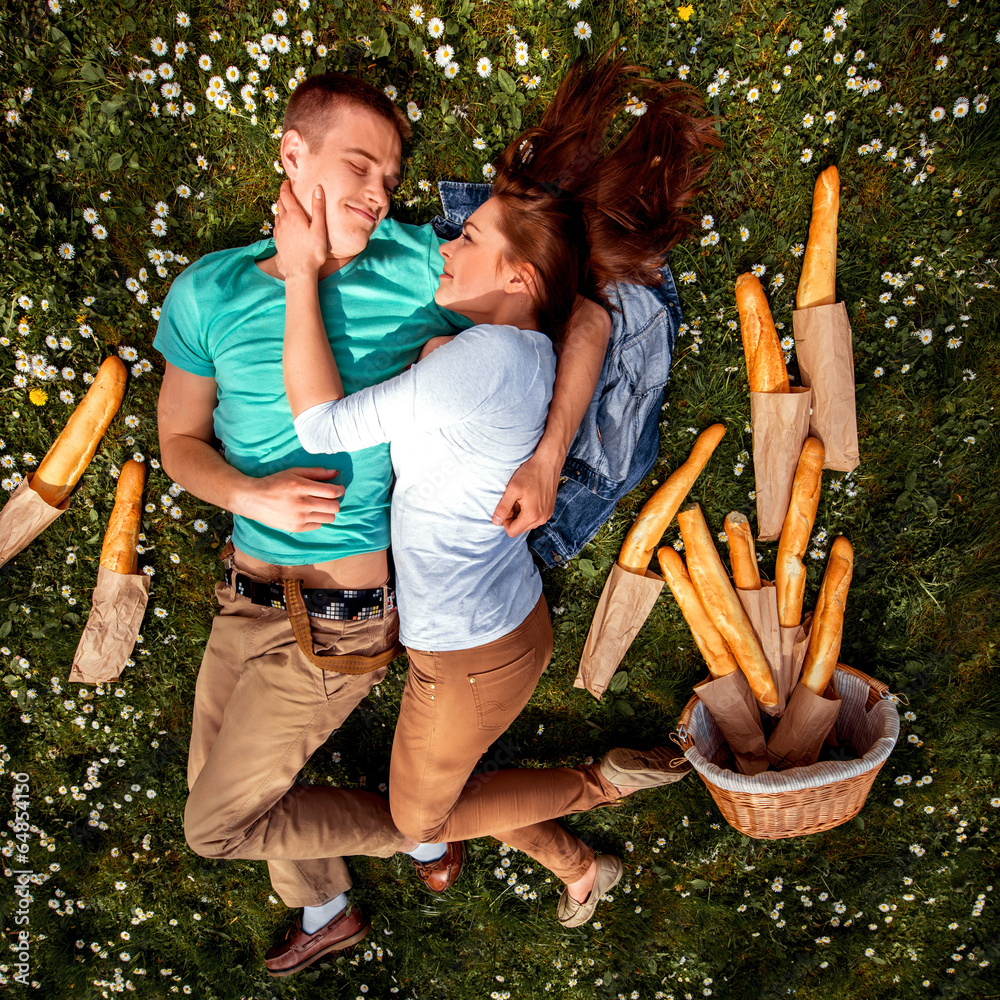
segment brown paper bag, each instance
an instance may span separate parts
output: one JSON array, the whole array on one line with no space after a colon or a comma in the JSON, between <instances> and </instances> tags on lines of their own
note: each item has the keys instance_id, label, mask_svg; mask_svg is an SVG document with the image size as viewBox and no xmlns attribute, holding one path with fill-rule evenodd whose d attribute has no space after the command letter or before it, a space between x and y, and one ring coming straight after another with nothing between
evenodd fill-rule
<instances>
[{"instance_id":1,"label":"brown paper bag","mask_svg":"<svg viewBox=\"0 0 1000 1000\"><path fill-rule=\"evenodd\" d=\"M812 388L812 415L810 423L810 434L820 439L825 447L824 469L848 472L860 465L856 410L852 332L845 303L838 303L793 311L793 325L797 357L802 383Z\"/></svg>"},{"instance_id":2,"label":"brown paper bag","mask_svg":"<svg viewBox=\"0 0 1000 1000\"><path fill-rule=\"evenodd\" d=\"M794 475L803 444L809 433L811 391L804 387L793 387L790 393L750 393L758 533L758 541L772 541L779 538L789 503Z\"/></svg>"},{"instance_id":3,"label":"brown paper bag","mask_svg":"<svg viewBox=\"0 0 1000 1000\"><path fill-rule=\"evenodd\" d=\"M781 663L775 678L782 704L787 704L790 695L797 684L808 645L809 632L807 621L797 627L780 627L781 639Z\"/></svg>"},{"instance_id":4,"label":"brown paper bag","mask_svg":"<svg viewBox=\"0 0 1000 1000\"><path fill-rule=\"evenodd\" d=\"M31 488L32 474L21 482L9 500L0 512L0 567L24 548L68 508L70 500L66 499L57 507L52 507Z\"/></svg>"},{"instance_id":5,"label":"brown paper bag","mask_svg":"<svg viewBox=\"0 0 1000 1000\"><path fill-rule=\"evenodd\" d=\"M69 682L92 683L113 681L119 677L134 647L147 604L150 582L149 577L143 574L121 574L99 565L97 581L93 594L92 609L77 648L69 678Z\"/></svg>"},{"instance_id":6,"label":"brown paper bag","mask_svg":"<svg viewBox=\"0 0 1000 1000\"><path fill-rule=\"evenodd\" d=\"M584 646L574 687L588 689L599 700L638 632L646 620L664 585L663 578L650 571L640 575L624 570L615 563L603 590Z\"/></svg>"},{"instance_id":7,"label":"brown paper bag","mask_svg":"<svg viewBox=\"0 0 1000 1000\"><path fill-rule=\"evenodd\" d=\"M793 691L785 710L767 744L767 752L772 766L779 770L816 763L825 738L835 724L841 703L831 686L822 698L799 683Z\"/></svg>"},{"instance_id":8,"label":"brown paper bag","mask_svg":"<svg viewBox=\"0 0 1000 1000\"><path fill-rule=\"evenodd\" d=\"M738 670L720 678L706 680L695 686L694 690L713 718L733 753L737 769L741 773L750 775L763 772L768 768L769 762L758 706L744 674Z\"/></svg>"},{"instance_id":9,"label":"brown paper bag","mask_svg":"<svg viewBox=\"0 0 1000 1000\"><path fill-rule=\"evenodd\" d=\"M788 692L783 692L778 681L778 674L782 659L782 649L776 590L773 584L763 581L760 589L755 591L737 589L736 593L757 637L763 654L769 666L778 691L778 703L771 707L760 706L768 715L779 716L784 709Z\"/></svg>"}]
</instances>

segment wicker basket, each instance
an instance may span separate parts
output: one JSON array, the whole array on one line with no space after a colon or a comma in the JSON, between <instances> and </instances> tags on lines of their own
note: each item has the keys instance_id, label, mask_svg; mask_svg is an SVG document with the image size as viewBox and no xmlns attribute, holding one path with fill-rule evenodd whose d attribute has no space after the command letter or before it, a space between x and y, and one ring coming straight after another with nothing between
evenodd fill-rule
<instances>
[{"instance_id":1,"label":"wicker basket","mask_svg":"<svg viewBox=\"0 0 1000 1000\"><path fill-rule=\"evenodd\" d=\"M895 745L899 730L898 712L886 686L849 666L837 665L835 682L843 703L837 721L838 736L854 747L861 757L847 761L831 761L750 776L723 769L712 763L724 742L717 725L697 695L693 696L680 716L677 735L681 747L707 787L727 822L744 834L758 839L782 839L825 831L848 821L859 813L876 776Z\"/></svg>"}]
</instances>

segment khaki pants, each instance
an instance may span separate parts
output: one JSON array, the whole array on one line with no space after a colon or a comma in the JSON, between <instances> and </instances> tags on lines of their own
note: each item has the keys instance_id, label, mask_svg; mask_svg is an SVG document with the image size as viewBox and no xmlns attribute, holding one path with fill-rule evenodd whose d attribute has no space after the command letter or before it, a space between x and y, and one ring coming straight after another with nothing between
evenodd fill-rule
<instances>
[{"instance_id":1,"label":"khaki pants","mask_svg":"<svg viewBox=\"0 0 1000 1000\"><path fill-rule=\"evenodd\" d=\"M390 774L390 804L394 821L403 833L425 843L491 836L529 854L567 884L585 874L595 856L592 849L555 822L554 818L618 801L619 792L602 778L597 767L501 770L469 778L480 757L507 728L527 703L552 654L552 631L544 597L516 630L488 645L460 651L435 652L408 650L410 664L393 744Z\"/></svg>"},{"instance_id":2,"label":"khaki pants","mask_svg":"<svg viewBox=\"0 0 1000 1000\"><path fill-rule=\"evenodd\" d=\"M220 582L215 589L220 605L197 679L188 770L189 795L184 815L185 835L192 850L205 857L267 860L273 888L289 908L323 904L352 886L343 857L353 855L390 857L404 840L393 823L387 801L377 794L317 785L296 785L296 778L305 763L386 673L387 667L355 676L315 667L299 650L285 610L255 606ZM357 621L335 621L310 617L316 651L373 656L392 646L398 636L398 615L394 609L386 617Z\"/></svg>"}]
</instances>

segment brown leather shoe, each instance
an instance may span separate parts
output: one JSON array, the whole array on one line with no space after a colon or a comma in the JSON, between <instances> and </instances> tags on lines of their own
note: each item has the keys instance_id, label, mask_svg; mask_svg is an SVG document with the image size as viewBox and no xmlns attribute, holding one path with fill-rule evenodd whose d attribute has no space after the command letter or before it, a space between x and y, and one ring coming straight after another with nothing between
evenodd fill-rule
<instances>
[{"instance_id":1,"label":"brown leather shoe","mask_svg":"<svg viewBox=\"0 0 1000 1000\"><path fill-rule=\"evenodd\" d=\"M293 974L307 967L326 954L347 948L361 940L368 934L371 924L357 906L350 906L313 934L307 934L302 930L301 913L295 917L282 942L269 950L265 957L266 970L271 977L279 977Z\"/></svg>"},{"instance_id":2,"label":"brown leather shoe","mask_svg":"<svg viewBox=\"0 0 1000 1000\"><path fill-rule=\"evenodd\" d=\"M429 890L436 893L443 893L456 882L464 866L466 855L465 845L464 841L448 842L444 855L439 859L428 862L412 861L418 876Z\"/></svg>"}]
</instances>

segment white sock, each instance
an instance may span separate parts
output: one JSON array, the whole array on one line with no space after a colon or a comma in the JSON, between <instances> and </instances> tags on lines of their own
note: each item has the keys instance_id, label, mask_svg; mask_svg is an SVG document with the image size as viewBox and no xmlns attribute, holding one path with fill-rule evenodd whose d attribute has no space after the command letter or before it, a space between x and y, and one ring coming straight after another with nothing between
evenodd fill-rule
<instances>
[{"instance_id":1,"label":"white sock","mask_svg":"<svg viewBox=\"0 0 1000 1000\"><path fill-rule=\"evenodd\" d=\"M412 857L415 861L424 862L431 862L439 859L444 856L447 848L447 842L439 843L422 843L412 850L403 852Z\"/></svg>"},{"instance_id":2,"label":"white sock","mask_svg":"<svg viewBox=\"0 0 1000 1000\"><path fill-rule=\"evenodd\" d=\"M335 898L320 906L303 906L302 921L302 928L305 933L312 934L328 923L336 916L347 908L349 901L346 893L341 893Z\"/></svg>"}]
</instances>

